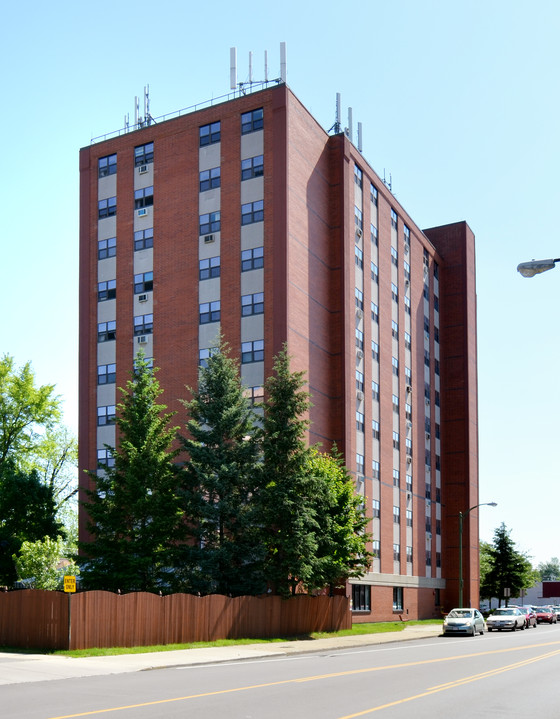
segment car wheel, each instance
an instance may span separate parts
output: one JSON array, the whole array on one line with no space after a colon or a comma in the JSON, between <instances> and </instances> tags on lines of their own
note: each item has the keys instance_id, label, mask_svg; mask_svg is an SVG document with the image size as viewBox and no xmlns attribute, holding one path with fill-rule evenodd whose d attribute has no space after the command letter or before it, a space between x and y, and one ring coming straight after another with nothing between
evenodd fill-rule
<instances>
[{"instance_id":1,"label":"car wheel","mask_svg":"<svg viewBox=\"0 0 560 719\"><path fill-rule=\"evenodd\" d=\"M487 631L490 632L492 632L493 631L492 627L487 627Z\"/></svg>"},{"instance_id":2,"label":"car wheel","mask_svg":"<svg viewBox=\"0 0 560 719\"><path fill-rule=\"evenodd\" d=\"M485 625L483 625L479 633L480 633L481 636L484 635L484 630L485 632L484 626Z\"/></svg>"},{"instance_id":3,"label":"car wheel","mask_svg":"<svg viewBox=\"0 0 560 719\"><path fill-rule=\"evenodd\" d=\"M514 625L511 630L513 632L515 632L517 628L517 626L514 622Z\"/></svg>"},{"instance_id":4,"label":"car wheel","mask_svg":"<svg viewBox=\"0 0 560 719\"><path fill-rule=\"evenodd\" d=\"M525 628L525 623L523 623L521 627L522 630L526 629Z\"/></svg>"}]
</instances>

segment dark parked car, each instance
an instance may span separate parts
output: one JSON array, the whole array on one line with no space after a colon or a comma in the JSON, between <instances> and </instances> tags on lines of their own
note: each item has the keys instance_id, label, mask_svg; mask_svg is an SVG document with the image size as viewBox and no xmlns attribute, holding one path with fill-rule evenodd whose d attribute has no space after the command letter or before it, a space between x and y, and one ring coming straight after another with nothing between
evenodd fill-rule
<instances>
[{"instance_id":1,"label":"dark parked car","mask_svg":"<svg viewBox=\"0 0 560 719\"><path fill-rule=\"evenodd\" d=\"M538 623L551 623L549 624L557 623L557 618L556 614L552 608L548 606L543 606L539 607L534 607Z\"/></svg>"},{"instance_id":2,"label":"dark parked car","mask_svg":"<svg viewBox=\"0 0 560 719\"><path fill-rule=\"evenodd\" d=\"M537 621L537 617L533 607L529 606L523 606L518 608L520 612L524 613L526 617L526 621L525 626L527 628L536 627L538 622Z\"/></svg>"}]
</instances>

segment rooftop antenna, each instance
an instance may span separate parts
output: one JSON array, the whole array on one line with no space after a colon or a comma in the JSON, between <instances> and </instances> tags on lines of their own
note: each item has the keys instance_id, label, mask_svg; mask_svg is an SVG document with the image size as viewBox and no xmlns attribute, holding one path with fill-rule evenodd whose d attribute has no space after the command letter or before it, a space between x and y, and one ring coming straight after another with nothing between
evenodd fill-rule
<instances>
[{"instance_id":1,"label":"rooftop antenna","mask_svg":"<svg viewBox=\"0 0 560 719\"><path fill-rule=\"evenodd\" d=\"M128 133L130 129L130 124L129 113L127 113L124 117L124 129L125 133Z\"/></svg>"},{"instance_id":2,"label":"rooftop antenna","mask_svg":"<svg viewBox=\"0 0 560 719\"><path fill-rule=\"evenodd\" d=\"M348 137L351 142L353 142L353 129L352 125L353 119L352 115L353 115L352 109L350 106L348 109L348 126L345 131L346 136Z\"/></svg>"},{"instance_id":3,"label":"rooftop antenna","mask_svg":"<svg viewBox=\"0 0 560 719\"><path fill-rule=\"evenodd\" d=\"M230 89L235 90L237 89L237 48L233 46L230 50Z\"/></svg>"},{"instance_id":4,"label":"rooftop antenna","mask_svg":"<svg viewBox=\"0 0 560 719\"><path fill-rule=\"evenodd\" d=\"M357 125L358 131L357 129L358 135L358 150L361 154L362 152L362 123L358 121Z\"/></svg>"},{"instance_id":5,"label":"rooftop antenna","mask_svg":"<svg viewBox=\"0 0 560 719\"><path fill-rule=\"evenodd\" d=\"M385 167L384 170L384 174L383 181L390 191L391 193L392 191L392 176L390 172L389 174L389 181L386 180L385 175Z\"/></svg>"},{"instance_id":6,"label":"rooftop antenna","mask_svg":"<svg viewBox=\"0 0 560 719\"><path fill-rule=\"evenodd\" d=\"M335 122L331 128L329 129L329 133L333 132L338 135L341 131L341 94L337 92L336 95L335 118Z\"/></svg>"},{"instance_id":7,"label":"rooftop antenna","mask_svg":"<svg viewBox=\"0 0 560 719\"><path fill-rule=\"evenodd\" d=\"M246 94L246 85L249 85L249 91L253 84L267 84L271 82L281 83L286 82L286 69L287 65L286 58L286 42L280 43L280 77L270 80L268 66L268 54L265 50L264 57L264 80L255 80L253 76L253 54L251 50L249 53L249 65L248 80L245 82L238 82L237 59L237 47L230 47L230 90L239 90L242 94Z\"/></svg>"},{"instance_id":8,"label":"rooftop antenna","mask_svg":"<svg viewBox=\"0 0 560 719\"><path fill-rule=\"evenodd\" d=\"M284 83L286 82L287 70L286 42L280 42L280 81Z\"/></svg>"},{"instance_id":9,"label":"rooftop antenna","mask_svg":"<svg viewBox=\"0 0 560 719\"><path fill-rule=\"evenodd\" d=\"M138 96L135 96L134 103L134 125L135 129L139 129L141 126L141 121L139 117L139 103Z\"/></svg>"}]
</instances>

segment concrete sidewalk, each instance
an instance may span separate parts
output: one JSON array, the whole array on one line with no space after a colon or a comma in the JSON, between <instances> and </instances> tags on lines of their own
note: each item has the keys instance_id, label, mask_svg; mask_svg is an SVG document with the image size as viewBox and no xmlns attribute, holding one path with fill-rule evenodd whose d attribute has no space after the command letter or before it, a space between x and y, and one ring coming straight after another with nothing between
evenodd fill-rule
<instances>
[{"instance_id":1,"label":"concrete sidewalk","mask_svg":"<svg viewBox=\"0 0 560 719\"><path fill-rule=\"evenodd\" d=\"M63 679L123 673L179 666L191 666L223 662L269 658L353 648L439 636L442 632L441 624L408 626L401 632L397 632L311 640L302 640L271 643L217 647L137 654L83 658L61 656L0 653L0 685Z\"/></svg>"}]
</instances>

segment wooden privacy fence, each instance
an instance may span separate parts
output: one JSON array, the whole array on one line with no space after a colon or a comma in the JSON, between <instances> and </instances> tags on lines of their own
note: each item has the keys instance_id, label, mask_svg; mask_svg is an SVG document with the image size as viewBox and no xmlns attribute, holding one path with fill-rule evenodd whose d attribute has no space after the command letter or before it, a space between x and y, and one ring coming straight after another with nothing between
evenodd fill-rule
<instances>
[{"instance_id":1,"label":"wooden privacy fence","mask_svg":"<svg viewBox=\"0 0 560 719\"><path fill-rule=\"evenodd\" d=\"M89 591L73 595L39 590L23 590L0 594L0 646L51 649L77 649L118 646L127 647L215 640L225 638L260 638L303 635L314 631L333 631L350 628L352 621L348 598L343 596L321 596L297 595L288 599L268 595L231 598L219 595L200 597L183 594L160 596L142 592L119 595L104 591Z\"/></svg>"}]
</instances>

